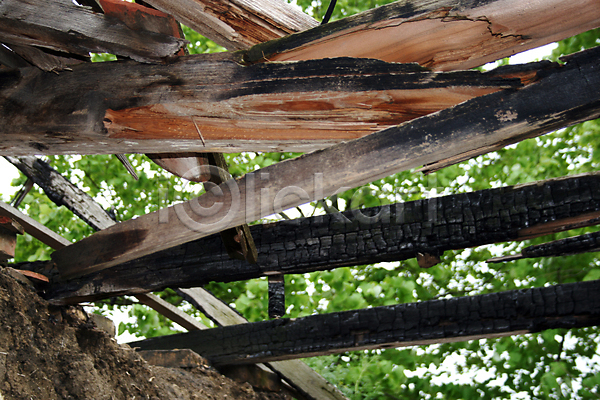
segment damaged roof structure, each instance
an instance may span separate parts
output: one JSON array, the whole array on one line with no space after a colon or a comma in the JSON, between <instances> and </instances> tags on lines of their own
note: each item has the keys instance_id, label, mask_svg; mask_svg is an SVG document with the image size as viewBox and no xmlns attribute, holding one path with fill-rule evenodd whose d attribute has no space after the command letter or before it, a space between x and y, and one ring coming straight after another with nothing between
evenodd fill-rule
<instances>
[{"instance_id":1,"label":"damaged roof structure","mask_svg":"<svg viewBox=\"0 0 600 400\"><path fill-rule=\"evenodd\" d=\"M217 365L264 364L306 399L343 399L341 392L297 359L304 357L350 351L491 338L550 329L595 326L600 322L600 282L593 281L356 310L291 319L285 317L251 324L201 287L205 284L268 277L274 315L282 316L283 276L415 257L423 268L435 264L444 251L533 238L578 227L597 225L600 217L600 176L597 172L367 209L362 219L351 212L247 226L262 218L411 168L428 173L540 135L600 116L600 49L595 48L565 57L562 64L547 61L503 66L483 73L471 68L600 27L600 4L594 0L557 1L465 0L399 1L323 25L283 1L146 0L138 4L112 0L85 0L79 5L67 0L13 0L0 2L0 117L3 128L0 153L47 193L51 200L70 209L98 232L73 244L10 206L1 204L6 226L17 226L55 249L51 260L20 265L21 270L42 276L44 298L60 306L130 294L193 332L132 343L142 350L192 349ZM201 197L118 223L90 197L35 155L84 154L143 153L167 170L188 180L215 184ZM221 153L246 151L301 152L305 154L231 180ZM597 251L599 235L589 234L522 250L520 254L489 262ZM178 287L179 293L215 321L218 328L208 329L149 292ZM180 22L231 51L222 53L187 55ZM117 54L118 62L90 63L90 52Z\"/></svg>"}]
</instances>

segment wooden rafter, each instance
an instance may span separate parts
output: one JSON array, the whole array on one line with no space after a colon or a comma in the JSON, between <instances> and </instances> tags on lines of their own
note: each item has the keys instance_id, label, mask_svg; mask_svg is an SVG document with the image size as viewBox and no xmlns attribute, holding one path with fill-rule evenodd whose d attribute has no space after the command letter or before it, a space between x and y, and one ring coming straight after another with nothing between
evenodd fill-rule
<instances>
[{"instance_id":1,"label":"wooden rafter","mask_svg":"<svg viewBox=\"0 0 600 400\"><path fill-rule=\"evenodd\" d=\"M600 49L593 49L571 57L565 66L549 72L541 80L520 90L504 91L476 98L449 109L355 140L261 169L236 181L231 180L198 198L106 229L53 254L53 259L62 270L72 272L78 270L81 275L106 268L227 229L294 206L329 196L346 187L356 187L400 171L456 156L468 158L581 121L596 118L600 115L600 77L597 73ZM218 212L205 212L215 204L220 206Z\"/></svg>"},{"instance_id":2,"label":"wooden rafter","mask_svg":"<svg viewBox=\"0 0 600 400\"><path fill-rule=\"evenodd\" d=\"M79 189L44 162L33 157L10 158L7 159L16 166L27 176L36 182L57 205L64 205L95 229L107 228L117 223L88 195ZM296 361L272 363L269 367L286 381L290 385L309 399L320 400L324 399L333 400L342 400L347 399L337 389L304 363ZM148 293L135 293L131 292L139 301L190 330L207 329L202 323L190 317L184 312L156 296ZM232 315L237 313L210 293L198 289L190 294L196 296L193 304L197 306L210 317L214 318L216 313L212 311L217 309L220 315ZM30 233L55 249L59 249L69 244L68 241L43 226L42 232L38 235L38 230L28 229ZM17 216L19 221L24 221L27 227L31 226L30 218L21 214L9 206L4 207L12 212L8 215ZM53 271L51 266L47 265L48 269L44 271L48 275L52 275ZM224 319L218 318L218 325L224 325ZM0 215L3 215L2 205L0 201ZM202 299L198 299L198 291L203 295ZM240 320L236 323L244 323L248 321ZM48 235L53 241L45 240Z\"/></svg>"},{"instance_id":3,"label":"wooden rafter","mask_svg":"<svg viewBox=\"0 0 600 400\"><path fill-rule=\"evenodd\" d=\"M390 64L375 60L357 59L337 59L288 63L276 63L244 67L238 63L235 55L209 54L183 57L168 65L139 64L132 62L98 63L75 66L71 73L51 74L32 68L0 73L3 82L0 120L5 127L0 154L9 155L76 153L157 153L189 151L229 151L246 150L305 151L319 149L344 140L354 139L504 88L516 88L535 81L537 72L552 65L546 64L502 69L488 73L468 71L439 74L424 70L416 65ZM114 77L123 77L118 86L114 85Z\"/></svg>"},{"instance_id":4,"label":"wooden rafter","mask_svg":"<svg viewBox=\"0 0 600 400\"><path fill-rule=\"evenodd\" d=\"M90 52L109 53L127 56L139 61L159 61L166 57L174 56L185 43L184 40L170 36L147 31L137 31L130 28L116 18L93 12L68 0L43 1L39 0L20 0L18 1L4 1L0 3L0 42L12 45L31 45L62 52L75 54L88 57Z\"/></svg>"},{"instance_id":5,"label":"wooden rafter","mask_svg":"<svg viewBox=\"0 0 600 400\"><path fill-rule=\"evenodd\" d=\"M600 223L600 175L592 174L533 183L521 186L500 188L390 205L374 208L253 226L249 227L258 247L258 263L254 265L230 258L217 235L197 240L83 277L66 281L55 281L45 290L48 301L61 304L86 301L144 290L160 290L166 287L190 287L203 285L212 281L225 282L256 278L271 274L297 274L341 267L403 260L427 254L439 256L445 251L523 239Z\"/></svg>"},{"instance_id":6,"label":"wooden rafter","mask_svg":"<svg viewBox=\"0 0 600 400\"><path fill-rule=\"evenodd\" d=\"M217 1L213 0L145 0L150 4L158 9L174 16L182 23L227 49L232 50L245 49L253 45L282 37L289 34L301 31L317 26L318 22L283 0L262 0L258 1L238 0Z\"/></svg>"},{"instance_id":7,"label":"wooden rafter","mask_svg":"<svg viewBox=\"0 0 600 400\"><path fill-rule=\"evenodd\" d=\"M516 0L488 0L482 1L460 0L412 0L400 1L383 6L303 32L253 47L244 59L249 62L318 59L341 56L374 58L394 62L416 62L436 70L468 69L533 48L557 41L600 26L600 4L594 0L576 0L567 2L560 0L536 0L523 2Z\"/></svg>"},{"instance_id":8,"label":"wooden rafter","mask_svg":"<svg viewBox=\"0 0 600 400\"><path fill-rule=\"evenodd\" d=\"M189 348L217 364L231 364L265 362L338 353L347 351L453 342L537 332L547 329L593 326L600 324L600 280L578 283L440 300L435 300L304 317L295 319L283 319L217 328L132 342L131 346L146 350Z\"/></svg>"}]
</instances>

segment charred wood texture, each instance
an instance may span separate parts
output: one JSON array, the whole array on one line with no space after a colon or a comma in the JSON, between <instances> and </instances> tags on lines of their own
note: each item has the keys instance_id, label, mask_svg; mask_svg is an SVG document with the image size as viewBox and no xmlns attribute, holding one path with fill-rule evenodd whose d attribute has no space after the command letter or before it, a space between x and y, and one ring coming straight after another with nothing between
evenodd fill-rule
<instances>
[{"instance_id":1,"label":"charred wood texture","mask_svg":"<svg viewBox=\"0 0 600 400\"><path fill-rule=\"evenodd\" d=\"M128 293L158 290L167 287L195 287L214 281L226 282L249 279L275 273L290 274L348 266L403 260L414 257L419 253L438 255L447 250L460 249L493 243L520 240L525 237L538 236L582 225L597 224L600 220L600 174L594 173L510 187L493 189L334 214L249 226L258 250L258 264L252 264L230 258L218 234L169 249L87 276L65 282L56 282L47 293L48 300L57 303L67 303L113 296Z\"/></svg>"},{"instance_id":2,"label":"charred wood texture","mask_svg":"<svg viewBox=\"0 0 600 400\"><path fill-rule=\"evenodd\" d=\"M236 53L183 56L169 64L142 64L131 62L90 63L74 66L72 72L51 75L32 67L0 73L0 121L6 126L0 155L68 154L85 154L150 153L239 150L305 151L323 148L343 140L354 139L457 104L481 95L523 86L522 78L534 81L538 71L524 66L521 73L512 69L505 76L497 71L486 73L467 71L439 74L427 71L416 65L394 64L364 59L338 59L242 66ZM558 66L550 64L535 64L538 70ZM119 85L114 84L115 77L119 78Z\"/></svg>"},{"instance_id":3,"label":"charred wood texture","mask_svg":"<svg viewBox=\"0 0 600 400\"><path fill-rule=\"evenodd\" d=\"M600 251L600 232L591 233L572 237L537 245L527 247L522 250L521 253L524 257L529 258L556 256L596 251Z\"/></svg>"},{"instance_id":4,"label":"charred wood texture","mask_svg":"<svg viewBox=\"0 0 600 400\"><path fill-rule=\"evenodd\" d=\"M88 57L90 52L117 54L133 58L138 61L159 61L164 58L174 56L186 42L184 40L167 35L146 31L137 31L130 28L116 18L95 13L68 0L43 1L39 0L21 0L0 2L0 41L10 45L30 45L77 55Z\"/></svg>"},{"instance_id":5,"label":"charred wood texture","mask_svg":"<svg viewBox=\"0 0 600 400\"><path fill-rule=\"evenodd\" d=\"M117 225L96 233L66 248L53 253L53 260L60 265L61 271L77 270L82 275L114 266L233 227L238 226L301 204L331 196L344 187L357 187L395 173L452 157L466 159L529 138L538 136L558 128L600 116L600 76L597 72L600 49L595 48L570 57L567 64L545 74L539 81L518 90L501 91L469 100L451 108L354 140L266 167L254 173L249 173L236 181L230 180L199 197ZM196 210L209 209L216 203L224 204L219 210L208 215Z\"/></svg>"},{"instance_id":6,"label":"charred wood texture","mask_svg":"<svg viewBox=\"0 0 600 400\"><path fill-rule=\"evenodd\" d=\"M146 350L189 348L207 358L215 364L235 364L264 362L329 354L357 350L451 342L537 332L548 329L594 326L600 324L600 281L585 282L441 300L436 300L311 316L297 319L282 319L224 327L156 338L130 343L131 346Z\"/></svg>"},{"instance_id":7,"label":"charred wood texture","mask_svg":"<svg viewBox=\"0 0 600 400\"><path fill-rule=\"evenodd\" d=\"M5 158L14 165L26 176L30 179L42 189L51 201L60 206L65 206L89 225L96 230L104 229L116 223L113 216L111 217L101 206L91 199L87 193L73 185L43 160L31 156L17 157L12 157L6 156Z\"/></svg>"}]
</instances>

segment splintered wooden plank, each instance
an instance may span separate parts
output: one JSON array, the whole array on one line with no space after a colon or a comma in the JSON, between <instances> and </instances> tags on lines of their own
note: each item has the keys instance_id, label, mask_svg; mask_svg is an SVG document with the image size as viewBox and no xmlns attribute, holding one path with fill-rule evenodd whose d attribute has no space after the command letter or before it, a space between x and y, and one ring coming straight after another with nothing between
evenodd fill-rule
<instances>
[{"instance_id":1,"label":"splintered wooden plank","mask_svg":"<svg viewBox=\"0 0 600 400\"><path fill-rule=\"evenodd\" d=\"M301 31L317 26L318 22L284 0L227 0L223 1L207 0L147 0L147 2L158 9L175 16L180 22L220 45L230 50L236 50L245 49L253 45Z\"/></svg>"},{"instance_id":2,"label":"splintered wooden plank","mask_svg":"<svg viewBox=\"0 0 600 400\"><path fill-rule=\"evenodd\" d=\"M131 261L94 274L49 285L44 296L53 304L68 304L80 301L89 301L131 293L143 288L149 291L162 290L167 287L191 287L203 285L213 281L226 282L257 278L272 274L299 274L342 267L405 260L427 254L439 256L445 251L520 240L584 226L600 224L600 174L594 173L549 180L511 187L498 188L364 209L266 224L249 226L257 246L259 262L255 265L230 258L218 235L213 235ZM194 289L199 308L219 324L241 323L241 316L221 309L227 306L200 289ZM552 231L538 228L554 224ZM211 296L205 302L201 296Z\"/></svg>"},{"instance_id":3,"label":"splintered wooden plank","mask_svg":"<svg viewBox=\"0 0 600 400\"><path fill-rule=\"evenodd\" d=\"M557 41L600 26L600 4L595 0L576 0L567 2L560 0L490 0L473 2L468 0L410 0L392 3L294 35L255 46L250 50L245 58L247 62L299 60L346 56L355 57L367 57L396 62L416 62L436 70L468 69L533 48Z\"/></svg>"},{"instance_id":4,"label":"splintered wooden plank","mask_svg":"<svg viewBox=\"0 0 600 400\"><path fill-rule=\"evenodd\" d=\"M68 0L45 1L41 0L20 0L18 1L4 1L0 3L0 41L8 44L23 45L31 45L88 57L90 52L109 53L127 56L139 61L156 61L175 55L184 44L184 40L165 35L147 31L137 31L130 28L116 18L93 12Z\"/></svg>"},{"instance_id":5,"label":"splintered wooden plank","mask_svg":"<svg viewBox=\"0 0 600 400\"><path fill-rule=\"evenodd\" d=\"M484 73L473 71L433 73L413 64L392 64L366 59L336 59L243 66L237 62L236 54L208 54L182 57L167 65L140 64L132 62L88 63L72 67L74 71L57 75L30 68L0 73L3 85L0 89L0 119L4 127L0 150L1 155L70 154L166 153L220 151L309 151L363 136L504 88L516 88L536 79L536 73L553 64L539 64ZM117 86L115 77L121 77Z\"/></svg>"},{"instance_id":6,"label":"splintered wooden plank","mask_svg":"<svg viewBox=\"0 0 600 400\"><path fill-rule=\"evenodd\" d=\"M144 350L189 348L218 365L264 362L324 355L349 351L454 342L537 332L547 329L593 326L600 324L600 280L576 283L440 300L435 300L311 316L293 319L281 319L224 327L138 341L129 344Z\"/></svg>"},{"instance_id":7,"label":"splintered wooden plank","mask_svg":"<svg viewBox=\"0 0 600 400\"><path fill-rule=\"evenodd\" d=\"M311 201L324 198L347 188L359 186L399 171L405 170L463 153L478 155L497 145L507 145L585 120L597 118L600 114L600 76L597 72L600 51L597 47L569 59L566 65L552 71L547 71L543 79L522 89L498 92L470 100L452 108L355 140L340 144L267 167L239 179L228 181L198 198L128 221L94 234L79 242L54 253L52 257L61 271L70 276L83 275L100 270L227 229Z\"/></svg>"}]
</instances>

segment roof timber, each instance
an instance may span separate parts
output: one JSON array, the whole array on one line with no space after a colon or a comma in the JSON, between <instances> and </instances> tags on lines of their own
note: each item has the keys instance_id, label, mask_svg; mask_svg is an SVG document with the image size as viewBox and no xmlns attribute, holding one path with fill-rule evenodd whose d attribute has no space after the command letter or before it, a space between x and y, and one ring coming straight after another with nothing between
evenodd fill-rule
<instances>
[{"instance_id":1,"label":"roof timber","mask_svg":"<svg viewBox=\"0 0 600 400\"><path fill-rule=\"evenodd\" d=\"M130 28L116 18L93 12L68 0L43 1L39 0L21 0L17 1L4 1L0 3L0 42L10 45L30 45L88 57L90 52L106 52L130 57L139 61L159 61L163 58L175 55L187 41L172 36L146 31L138 31Z\"/></svg>"},{"instance_id":2,"label":"roof timber","mask_svg":"<svg viewBox=\"0 0 600 400\"><path fill-rule=\"evenodd\" d=\"M468 69L533 48L557 41L600 26L600 4L595 0L576 0L567 2L560 0L534 0L525 2L517 0L407 0L389 4L293 35L255 46L245 56L246 62L300 60L347 56L352 57L369 57L391 62L415 62L436 70Z\"/></svg>"},{"instance_id":3,"label":"roof timber","mask_svg":"<svg viewBox=\"0 0 600 400\"><path fill-rule=\"evenodd\" d=\"M545 64L504 69L488 73L469 71L438 73L427 71L414 64L391 64L376 60L348 58L241 66L233 54L208 54L182 57L167 65L143 64L132 62L90 63L73 66L73 71L51 74L32 68L0 72L3 85L0 89L0 120L5 128L0 148L1 155L131 153L137 152L152 153L203 151L305 151L319 149L344 140L354 139L451 106L472 98L507 88L514 88L534 80L538 70L552 66ZM122 77L116 86L115 77Z\"/></svg>"},{"instance_id":4,"label":"roof timber","mask_svg":"<svg viewBox=\"0 0 600 400\"><path fill-rule=\"evenodd\" d=\"M519 90L501 91L467 101L459 105L368 136L266 167L255 173L248 174L236 181L231 179L198 198L113 226L54 253L53 259L61 270L70 275L76 270L81 275L106 268L219 232L304 203L329 196L345 188L356 187L395 173L457 155L468 154L473 157L482 153L572 124L600 116L600 77L597 73L600 47L571 57L565 66L546 73L539 81ZM216 203L221 206L218 212L206 212Z\"/></svg>"},{"instance_id":5,"label":"roof timber","mask_svg":"<svg viewBox=\"0 0 600 400\"><path fill-rule=\"evenodd\" d=\"M129 343L133 347L148 350L189 348L207 358L216 365L223 365L265 362L331 354L349 351L454 342L538 332L547 329L593 326L600 324L600 281L592 281L521 290L515 290L496 293L371 308L290 319L284 318L268 321L222 327L148 339Z\"/></svg>"},{"instance_id":6,"label":"roof timber","mask_svg":"<svg viewBox=\"0 0 600 400\"><path fill-rule=\"evenodd\" d=\"M145 291L161 290L167 287L188 287L204 285L212 281L223 282L238 281L276 274L298 274L341 267L403 260L418 257L419 253L439 256L445 251L496 243L523 240L584 226L595 225L600 222L600 174L585 174L523 185L479 191L366 209L259 225L249 226L258 250L258 264L252 264L230 258L217 234L159 252L76 279L54 280L46 291L46 298L54 304L68 304Z\"/></svg>"},{"instance_id":7,"label":"roof timber","mask_svg":"<svg viewBox=\"0 0 600 400\"><path fill-rule=\"evenodd\" d=\"M149 4L166 13L173 15L177 20L220 45L230 50L246 49L253 45L278 38L317 26L318 22L295 7L282 0L230 0L222 1L208 0L145 0Z\"/></svg>"}]
</instances>

